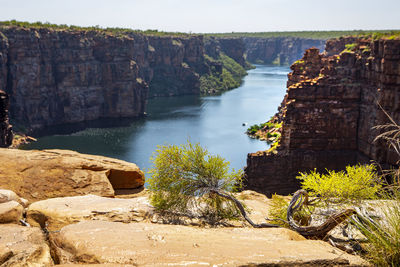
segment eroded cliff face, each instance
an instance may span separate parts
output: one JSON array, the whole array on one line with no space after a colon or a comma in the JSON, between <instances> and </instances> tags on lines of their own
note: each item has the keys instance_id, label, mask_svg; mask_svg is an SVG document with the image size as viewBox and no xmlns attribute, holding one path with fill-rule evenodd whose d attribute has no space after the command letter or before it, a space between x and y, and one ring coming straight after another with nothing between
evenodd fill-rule
<instances>
[{"instance_id":1,"label":"eroded cliff face","mask_svg":"<svg viewBox=\"0 0 400 267\"><path fill-rule=\"evenodd\" d=\"M395 121L400 122L400 40L393 40L385 39L375 40L348 38L328 40L325 54L320 54L318 49L308 49L302 59L291 66L292 72L288 76L288 90L281 109L281 117L283 121L281 142L276 154L264 152L252 153L248 155L246 174L247 178L246 188L255 190L268 194L276 193L283 194L288 194L298 189L298 183L295 178L299 171L308 171L316 168L321 171L325 169L343 169L346 165L373 160L385 164L395 164L397 159L393 153L389 151L386 144L373 142L378 132L371 127L389 122L387 118L378 106L377 101ZM344 49L346 44L351 44L352 50L336 54Z\"/></svg>"},{"instance_id":2,"label":"eroded cliff face","mask_svg":"<svg viewBox=\"0 0 400 267\"><path fill-rule=\"evenodd\" d=\"M4 26L0 28L0 86L10 97L10 119L22 131L27 133L52 126L73 124L107 118L129 118L141 116L145 113L147 97L192 94L200 94L201 90L200 78L204 77L203 82L215 74L218 80L223 81L222 72L213 72L213 65L206 61L203 36L193 35L148 35L132 32L116 33L101 31L73 30L69 29ZM242 39L232 40L219 39L216 43L222 51L244 65L244 45Z\"/></svg>"},{"instance_id":3,"label":"eroded cliff face","mask_svg":"<svg viewBox=\"0 0 400 267\"><path fill-rule=\"evenodd\" d=\"M12 128L9 122L8 114L9 104L9 97L7 93L3 91L7 85L7 55L8 45L7 38L0 33L0 147L7 147L11 145L13 136L12 133Z\"/></svg>"},{"instance_id":4,"label":"eroded cliff face","mask_svg":"<svg viewBox=\"0 0 400 267\"><path fill-rule=\"evenodd\" d=\"M148 36L150 48L154 51L154 55L150 63L150 68L154 75L149 81L150 91L150 97L159 96L166 96L190 94L199 94L199 80L201 75L209 69L204 60L204 48L202 36L194 36L190 38L175 38L160 36Z\"/></svg>"},{"instance_id":5,"label":"eroded cliff face","mask_svg":"<svg viewBox=\"0 0 400 267\"><path fill-rule=\"evenodd\" d=\"M325 39L311 39L307 38L285 37L272 37L268 38L248 37L243 39L246 46L246 58L249 62L259 64L268 64L289 65L301 58L305 50L312 47L318 48L322 51L325 45Z\"/></svg>"},{"instance_id":6,"label":"eroded cliff face","mask_svg":"<svg viewBox=\"0 0 400 267\"><path fill-rule=\"evenodd\" d=\"M13 137L12 131L12 127L9 123L8 116L8 96L5 92L0 90L0 147L7 147L11 145Z\"/></svg>"},{"instance_id":7,"label":"eroded cliff face","mask_svg":"<svg viewBox=\"0 0 400 267\"><path fill-rule=\"evenodd\" d=\"M74 123L102 118L133 117L143 114L148 91L143 74L139 72L139 66L150 53L148 45L141 36L129 36L115 37L95 32L69 31L64 31L49 29L29 29L10 27L1 30L6 37L9 45L7 52L7 84L5 89L10 96L10 116L15 123L29 130L60 124Z\"/></svg>"}]
</instances>

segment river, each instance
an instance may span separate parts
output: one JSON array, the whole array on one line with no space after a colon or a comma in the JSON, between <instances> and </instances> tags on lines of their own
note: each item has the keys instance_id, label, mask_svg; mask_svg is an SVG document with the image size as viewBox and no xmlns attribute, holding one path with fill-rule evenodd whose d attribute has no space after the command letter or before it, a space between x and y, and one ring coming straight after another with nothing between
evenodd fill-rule
<instances>
[{"instance_id":1,"label":"river","mask_svg":"<svg viewBox=\"0 0 400 267\"><path fill-rule=\"evenodd\" d=\"M135 163L142 169L146 170L151 167L150 157L159 144L182 144L189 140L193 142L198 142L213 154L218 154L228 160L235 169L243 168L246 164L247 153L268 149L268 145L264 142L250 138L244 134L248 126L266 121L275 113L284 96L289 68L281 66L274 66L256 65L255 69L250 70L239 88L226 92L218 96L192 96L166 97L149 99L147 111L148 117L132 120L126 127L100 128L89 128L69 135L52 135L39 138L38 141L24 147L24 149L48 149L53 148L74 150L83 153L94 154L112 157Z\"/></svg>"}]
</instances>

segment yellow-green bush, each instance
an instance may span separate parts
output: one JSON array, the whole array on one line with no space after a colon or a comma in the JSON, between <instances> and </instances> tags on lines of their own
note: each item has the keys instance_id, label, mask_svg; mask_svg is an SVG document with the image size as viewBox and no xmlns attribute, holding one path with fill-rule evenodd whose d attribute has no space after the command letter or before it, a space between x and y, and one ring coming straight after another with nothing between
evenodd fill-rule
<instances>
[{"instance_id":1,"label":"yellow-green bush","mask_svg":"<svg viewBox=\"0 0 400 267\"><path fill-rule=\"evenodd\" d=\"M184 145L167 145L159 146L151 159L154 165L150 171L152 177L147 180L151 194L151 204L159 210L166 211L190 213L194 207L201 212L203 216L213 220L217 220L225 218L236 218L239 214L234 203L213 193L212 190L217 190L227 194L240 188L242 184L242 171L229 170L229 163L219 156L210 155L207 150L203 148L198 144L193 144L189 142Z\"/></svg>"},{"instance_id":2,"label":"yellow-green bush","mask_svg":"<svg viewBox=\"0 0 400 267\"><path fill-rule=\"evenodd\" d=\"M325 199L335 198L339 201L353 201L365 199L373 199L377 197L377 194L382 187L382 182L378 175L376 174L374 165L370 164L371 165L363 165L347 166L345 171L339 171L339 172L327 170L327 173L319 173L315 170L308 173L302 173L296 178L300 180L302 188L308 191L311 196L318 196Z\"/></svg>"}]
</instances>

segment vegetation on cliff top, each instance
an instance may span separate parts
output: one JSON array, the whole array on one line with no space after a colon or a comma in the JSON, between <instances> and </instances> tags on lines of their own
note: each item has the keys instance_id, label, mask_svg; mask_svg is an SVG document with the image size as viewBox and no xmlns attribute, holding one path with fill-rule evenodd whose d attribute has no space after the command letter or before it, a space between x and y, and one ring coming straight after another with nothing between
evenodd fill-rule
<instances>
[{"instance_id":1,"label":"vegetation on cliff top","mask_svg":"<svg viewBox=\"0 0 400 267\"><path fill-rule=\"evenodd\" d=\"M147 35L162 36L179 36L181 37L195 35L200 35L220 37L256 37L260 38L281 37L291 37L317 39L326 39L347 36L368 36L375 39L380 38L400 38L400 30L362 30L340 31L298 31L264 32L242 32L220 33L200 33L168 32L159 31L155 29L142 30L126 28L110 27L105 28L98 26L100 25L86 27L73 25L59 24L55 24L48 22L28 22L13 20L7 21L0 21L0 26L14 26L26 28L51 28L61 30L72 30L91 31L102 32L117 35L132 33L139 33Z\"/></svg>"},{"instance_id":2,"label":"vegetation on cliff top","mask_svg":"<svg viewBox=\"0 0 400 267\"><path fill-rule=\"evenodd\" d=\"M274 153L278 152L276 151L279 145L281 137L282 125L284 123L278 121L276 116L272 116L267 122L259 124L256 124L251 126L247 129L246 134L253 138L259 139L262 140L267 141L267 143L271 145L270 148L267 152L270 153Z\"/></svg>"},{"instance_id":3,"label":"vegetation on cliff top","mask_svg":"<svg viewBox=\"0 0 400 267\"><path fill-rule=\"evenodd\" d=\"M243 32L221 33L208 33L204 35L207 35L221 37L256 37L261 38L284 37L306 38L315 39L325 39L336 38L346 36L374 36L377 38L392 36L396 35L399 36L400 34L400 30L375 30L371 31L359 30L353 30L351 31L294 31L272 32Z\"/></svg>"},{"instance_id":4,"label":"vegetation on cliff top","mask_svg":"<svg viewBox=\"0 0 400 267\"><path fill-rule=\"evenodd\" d=\"M13 26L25 28L35 28L39 29L44 28L49 28L57 30L84 31L92 31L100 33L106 33L114 35L122 35L132 33L159 36L176 36L183 37L187 36L198 35L199 34L192 34L180 32L165 32L151 29L147 30L141 30L125 28L111 27L104 28L99 26L100 25L86 27L73 25L59 24L53 24L49 22L35 22L31 23L22 21L11 20L9 21L0 21L0 27L9 26Z\"/></svg>"}]
</instances>

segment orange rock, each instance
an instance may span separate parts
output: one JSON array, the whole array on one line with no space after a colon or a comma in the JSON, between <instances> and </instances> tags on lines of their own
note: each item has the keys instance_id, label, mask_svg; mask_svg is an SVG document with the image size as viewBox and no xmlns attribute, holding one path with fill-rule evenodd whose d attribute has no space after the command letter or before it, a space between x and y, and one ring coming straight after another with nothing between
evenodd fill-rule
<instances>
[{"instance_id":1,"label":"orange rock","mask_svg":"<svg viewBox=\"0 0 400 267\"><path fill-rule=\"evenodd\" d=\"M27 151L12 149L0 149L0 188L8 189L17 193L18 195L31 201L41 200L55 197L72 196L91 194L110 197L114 196L114 189L126 188L135 188L143 186L145 178L143 173L135 164L115 159L78 153L73 151L62 150Z\"/></svg>"}]
</instances>

